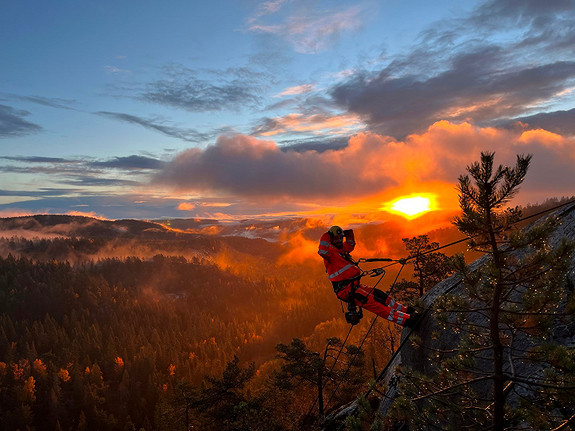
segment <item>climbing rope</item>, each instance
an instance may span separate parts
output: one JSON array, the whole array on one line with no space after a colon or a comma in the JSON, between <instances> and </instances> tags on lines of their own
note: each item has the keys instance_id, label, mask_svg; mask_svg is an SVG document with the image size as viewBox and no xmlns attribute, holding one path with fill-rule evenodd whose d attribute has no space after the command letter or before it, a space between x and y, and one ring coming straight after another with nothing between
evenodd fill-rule
<instances>
[{"instance_id":1,"label":"climbing rope","mask_svg":"<svg viewBox=\"0 0 575 431\"><path fill-rule=\"evenodd\" d=\"M340 386L343 382L349 370L355 361L363 345L375 323L378 316L376 316L373 320L366 334L352 360L349 362L348 367L325 405L327 407L335 395ZM355 325L350 325L350 328L332 365L328 372L328 376L333 371L344 348L350 335L352 330ZM378 272L374 270L369 271L364 271L361 275L368 275L373 271L373 273L380 276L376 283L372 288L369 293L373 292L373 291L382 280L386 271ZM392 259L359 259L357 263L362 262L389 261ZM319 394L314 400L307 413L306 416L310 415L319 399ZM400 270L393 283L394 285L402 270Z\"/></svg>"},{"instance_id":2,"label":"climbing rope","mask_svg":"<svg viewBox=\"0 0 575 431\"><path fill-rule=\"evenodd\" d=\"M374 326L379 316L376 315L367 331L356 352L352 359L349 363L337 386L333 391L328 400L326 404L326 409L337 392L339 388L345 379L348 373L360 352L366 340ZM403 264L399 271L390 288L392 290L401 272L405 265ZM376 284L371 289L370 293L375 289L378 283L383 279L383 274Z\"/></svg>"}]
</instances>

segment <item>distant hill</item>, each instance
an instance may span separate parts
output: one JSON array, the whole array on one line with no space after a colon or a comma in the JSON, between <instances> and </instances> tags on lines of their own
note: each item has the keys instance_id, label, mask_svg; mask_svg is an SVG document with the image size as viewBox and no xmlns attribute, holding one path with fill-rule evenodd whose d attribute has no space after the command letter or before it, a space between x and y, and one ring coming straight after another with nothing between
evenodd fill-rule
<instances>
[{"instance_id":1,"label":"distant hill","mask_svg":"<svg viewBox=\"0 0 575 431\"><path fill-rule=\"evenodd\" d=\"M160 224L151 222L138 220L104 220L83 216L61 215L34 215L20 217L0 218L0 233L24 230L30 232L47 233L65 236L114 238L119 237L134 237L166 235L173 233Z\"/></svg>"},{"instance_id":2,"label":"distant hill","mask_svg":"<svg viewBox=\"0 0 575 431\"><path fill-rule=\"evenodd\" d=\"M307 225L307 219L302 217L293 217L289 218L270 220L248 219L230 222L224 222L213 219L197 219L193 218L181 219L166 219L150 220L153 222L172 229L176 229L187 232L196 233L216 234L222 236L238 236L248 238L260 238L272 241L282 241L282 234L298 232L305 232L307 236L314 239L319 238L325 230L325 226L319 226L315 229Z\"/></svg>"},{"instance_id":3,"label":"distant hill","mask_svg":"<svg viewBox=\"0 0 575 431\"><path fill-rule=\"evenodd\" d=\"M275 258L281 253L281 245L256 237L251 238L245 235L234 235L234 231L229 230L229 236L198 233L193 230L184 230L155 222L129 219L125 220L102 220L84 216L62 215L34 215L20 217L0 218L0 254L6 255L11 253L16 255L42 259L46 258L79 260L105 256L118 257L130 255L146 257L161 254L182 256L209 254L228 248L238 252Z\"/></svg>"}]
</instances>

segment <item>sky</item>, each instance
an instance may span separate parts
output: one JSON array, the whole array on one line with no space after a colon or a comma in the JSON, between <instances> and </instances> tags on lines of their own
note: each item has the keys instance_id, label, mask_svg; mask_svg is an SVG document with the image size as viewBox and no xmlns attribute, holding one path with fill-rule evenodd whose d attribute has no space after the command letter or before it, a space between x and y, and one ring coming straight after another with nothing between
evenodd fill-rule
<instances>
[{"instance_id":1,"label":"sky","mask_svg":"<svg viewBox=\"0 0 575 431\"><path fill-rule=\"evenodd\" d=\"M533 154L532 164L518 199L519 204L543 202L548 198L575 195L575 0L467 0L359 0L258 0L213 1L3 0L0 23L0 217L38 213L85 214L111 219L208 218L227 219L346 215L367 221L378 219L393 200L405 196L432 196L435 210L453 210L457 203L456 181L469 164L479 160L481 151L495 152L496 164L513 165L517 154Z\"/></svg>"}]
</instances>

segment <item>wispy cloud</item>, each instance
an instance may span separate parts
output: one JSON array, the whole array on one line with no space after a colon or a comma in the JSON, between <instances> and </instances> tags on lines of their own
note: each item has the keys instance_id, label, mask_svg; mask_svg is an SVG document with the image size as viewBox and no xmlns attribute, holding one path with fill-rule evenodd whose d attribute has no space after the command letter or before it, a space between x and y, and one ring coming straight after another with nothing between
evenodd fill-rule
<instances>
[{"instance_id":1,"label":"wispy cloud","mask_svg":"<svg viewBox=\"0 0 575 431\"><path fill-rule=\"evenodd\" d=\"M260 8L247 22L247 30L252 32L276 35L289 42L297 52L310 54L322 51L333 45L343 33L355 31L362 27L365 17L365 9L356 5L343 10L338 10L330 8L318 8L315 2L298 1L290 3L289 11L282 10L281 18L275 15L286 2L270 2L263 4L268 6L265 11Z\"/></svg>"},{"instance_id":2,"label":"wispy cloud","mask_svg":"<svg viewBox=\"0 0 575 431\"><path fill-rule=\"evenodd\" d=\"M31 114L30 112L23 110L18 110L6 105L0 105L0 138L5 137L11 137L20 136L38 133L38 132L42 131L42 127L26 120L23 118Z\"/></svg>"},{"instance_id":3,"label":"wispy cloud","mask_svg":"<svg viewBox=\"0 0 575 431\"><path fill-rule=\"evenodd\" d=\"M110 75L131 75L132 71L126 69L122 69L116 66L108 65L107 64L104 68L105 72Z\"/></svg>"},{"instance_id":4,"label":"wispy cloud","mask_svg":"<svg viewBox=\"0 0 575 431\"><path fill-rule=\"evenodd\" d=\"M29 200L11 204L0 204L0 216L11 216L43 213L60 214L67 214L82 208L89 208L92 213L103 214L112 219L123 218L142 218L143 213L148 218L163 218L167 216L175 217L182 215L175 209L180 201L175 199L159 198L153 198L149 196L128 193L120 195L85 193L80 197L73 193L43 197L40 199Z\"/></svg>"},{"instance_id":5,"label":"wispy cloud","mask_svg":"<svg viewBox=\"0 0 575 431\"><path fill-rule=\"evenodd\" d=\"M211 136L205 133L200 132L194 129L186 128L182 128L166 124L164 120L157 118L148 119L133 115L124 113L100 111L94 113L97 115L113 119L120 121L139 125L151 130L156 131L168 136L191 142L203 142Z\"/></svg>"},{"instance_id":6,"label":"wispy cloud","mask_svg":"<svg viewBox=\"0 0 575 431\"><path fill-rule=\"evenodd\" d=\"M201 200L191 201L182 202L178 204L177 209L181 211L191 211L200 208L227 208L233 204L226 202L213 202Z\"/></svg>"},{"instance_id":7,"label":"wispy cloud","mask_svg":"<svg viewBox=\"0 0 575 431\"><path fill-rule=\"evenodd\" d=\"M54 188L42 188L32 187L29 193L17 192L11 196L56 196L60 193L64 195L75 193L90 194L90 187L137 187L143 185L151 171L161 169L165 163L160 160L152 157L137 155L131 155L122 157L115 157L105 160L95 160L91 158L77 158L73 159L36 156L5 156L0 159L9 162L5 164L0 164L0 173L12 174L11 181L17 185L19 180L24 185L28 184L31 175L37 179L42 178L50 184L72 186L66 189ZM16 175L23 175L17 178Z\"/></svg>"},{"instance_id":8,"label":"wispy cloud","mask_svg":"<svg viewBox=\"0 0 575 431\"><path fill-rule=\"evenodd\" d=\"M77 160L62 158L48 157L40 156L1 156L0 159L28 163L73 163L80 162Z\"/></svg>"},{"instance_id":9,"label":"wispy cloud","mask_svg":"<svg viewBox=\"0 0 575 431\"><path fill-rule=\"evenodd\" d=\"M105 168L111 168L127 170L151 170L163 168L164 163L163 161L153 158L137 155L130 155L132 156L121 157L117 157L104 161L89 162L89 166Z\"/></svg>"},{"instance_id":10,"label":"wispy cloud","mask_svg":"<svg viewBox=\"0 0 575 431\"><path fill-rule=\"evenodd\" d=\"M163 167L164 162L156 158L139 155L129 155L131 156L115 157L105 160L97 160L77 158L74 159L39 156L0 156L0 159L18 163L18 166L8 165L0 166L0 171L10 172L31 173L38 173L85 174L89 172L95 174L101 174L105 169L110 170L140 170L144 171L148 170L159 169Z\"/></svg>"},{"instance_id":11,"label":"wispy cloud","mask_svg":"<svg viewBox=\"0 0 575 431\"><path fill-rule=\"evenodd\" d=\"M66 179L62 179L58 181L60 184L64 184L72 186L81 187L124 187L128 186L132 187L141 185L141 182L136 181L117 178L106 178L98 176L89 175L83 176L77 175L72 178Z\"/></svg>"},{"instance_id":12,"label":"wispy cloud","mask_svg":"<svg viewBox=\"0 0 575 431\"><path fill-rule=\"evenodd\" d=\"M523 40L534 40L543 33L547 35L556 34L549 42L554 44L565 35L574 34L570 31L573 24L571 15L575 6L575 2L571 0L564 0L552 2L545 4L537 0L487 0L472 13L464 24L471 23L476 27L488 31L499 31L510 26L520 26L529 30L531 34L523 35ZM554 27L558 23L562 23L568 26Z\"/></svg>"},{"instance_id":13,"label":"wispy cloud","mask_svg":"<svg viewBox=\"0 0 575 431\"><path fill-rule=\"evenodd\" d=\"M46 197L61 196L69 194L73 194L77 192L77 189L67 188L41 188L37 190L6 190L0 189L0 196L10 196L33 197Z\"/></svg>"},{"instance_id":14,"label":"wispy cloud","mask_svg":"<svg viewBox=\"0 0 575 431\"><path fill-rule=\"evenodd\" d=\"M265 16L278 12L289 0L274 0L272 1L266 1L258 5L253 15L248 18L248 23L254 23L259 19Z\"/></svg>"},{"instance_id":15,"label":"wispy cloud","mask_svg":"<svg viewBox=\"0 0 575 431\"><path fill-rule=\"evenodd\" d=\"M290 87L283 91L277 94L275 97L280 97L298 95L309 93L315 90L316 86L313 84L305 84L301 85Z\"/></svg>"},{"instance_id":16,"label":"wispy cloud","mask_svg":"<svg viewBox=\"0 0 575 431\"><path fill-rule=\"evenodd\" d=\"M363 125L358 115L339 115L315 114L307 116L297 113L293 113L280 117L263 119L260 124L252 130L252 134L256 136L272 136L283 133L309 133L325 135L345 134L347 135L363 130Z\"/></svg>"},{"instance_id":17,"label":"wispy cloud","mask_svg":"<svg viewBox=\"0 0 575 431\"><path fill-rule=\"evenodd\" d=\"M87 167L84 165L59 163L61 164L39 164L37 163L29 166L4 165L0 166L0 172L14 174L48 175L55 183L64 183L69 178L83 178L87 176L96 177L102 175L103 171Z\"/></svg>"},{"instance_id":18,"label":"wispy cloud","mask_svg":"<svg viewBox=\"0 0 575 431\"><path fill-rule=\"evenodd\" d=\"M14 95L13 98L24 101L30 102L41 105L59 109L76 110L74 106L77 103L76 100L69 99L55 98L50 98L39 96L19 96Z\"/></svg>"},{"instance_id":19,"label":"wispy cloud","mask_svg":"<svg viewBox=\"0 0 575 431\"><path fill-rule=\"evenodd\" d=\"M260 95L263 88L267 85L263 73L245 68L234 68L221 71L196 71L177 64L164 67L165 78L149 83L144 91L140 96L145 101L179 108L194 112L211 111L220 111L230 109L239 110L246 107L257 105L260 101ZM207 74L210 78L202 77L201 74Z\"/></svg>"}]
</instances>

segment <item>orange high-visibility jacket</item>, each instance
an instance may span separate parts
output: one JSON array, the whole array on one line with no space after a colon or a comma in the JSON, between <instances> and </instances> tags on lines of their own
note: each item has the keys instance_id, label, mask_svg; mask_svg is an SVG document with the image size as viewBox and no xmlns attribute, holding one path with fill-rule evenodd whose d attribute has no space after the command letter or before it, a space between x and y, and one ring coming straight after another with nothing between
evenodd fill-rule
<instances>
[{"instance_id":1,"label":"orange high-visibility jacket","mask_svg":"<svg viewBox=\"0 0 575 431\"><path fill-rule=\"evenodd\" d=\"M361 270L354 264L344 257L346 253L349 253L355 249L355 243L353 233L352 231L346 238L341 249L337 248L331 244L329 233L327 232L321 236L319 246L318 253L323 259L330 281L336 282L352 278L360 274Z\"/></svg>"}]
</instances>

